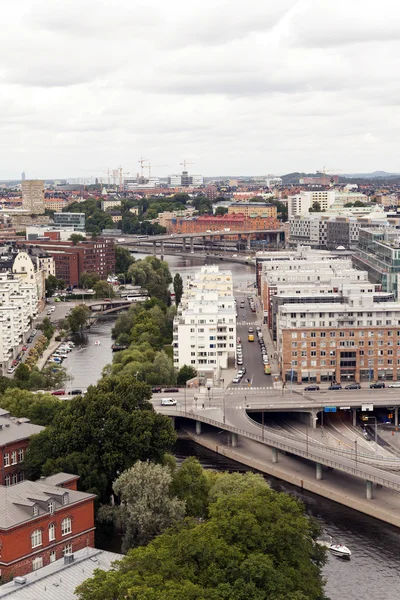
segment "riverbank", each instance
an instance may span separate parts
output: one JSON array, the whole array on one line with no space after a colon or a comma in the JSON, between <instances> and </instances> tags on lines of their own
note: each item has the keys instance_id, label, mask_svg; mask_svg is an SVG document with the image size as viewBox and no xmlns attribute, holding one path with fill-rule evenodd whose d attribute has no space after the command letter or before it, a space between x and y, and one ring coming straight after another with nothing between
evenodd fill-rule
<instances>
[{"instance_id":1,"label":"riverbank","mask_svg":"<svg viewBox=\"0 0 400 600\"><path fill-rule=\"evenodd\" d=\"M306 490L347 507L400 528L400 494L385 488L373 487L374 496L372 500L366 500L366 482L333 470L323 469L323 480L316 480L316 464L279 453L278 463L272 463L272 450L257 442L240 437L238 446L234 448L224 443L218 432L213 433L208 431L198 436L190 425L186 425L180 429L194 442L216 453L254 469L282 480L296 486L302 490Z\"/></svg>"}]
</instances>

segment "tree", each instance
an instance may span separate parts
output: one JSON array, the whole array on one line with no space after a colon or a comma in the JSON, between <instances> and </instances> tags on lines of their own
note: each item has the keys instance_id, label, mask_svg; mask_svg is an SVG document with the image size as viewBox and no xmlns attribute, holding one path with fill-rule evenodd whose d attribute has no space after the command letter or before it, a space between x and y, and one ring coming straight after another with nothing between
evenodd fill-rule
<instances>
[{"instance_id":1,"label":"tree","mask_svg":"<svg viewBox=\"0 0 400 600\"><path fill-rule=\"evenodd\" d=\"M84 289L89 289L93 288L96 283L100 280L100 276L96 273L91 273L83 272L80 277L79 280L79 286Z\"/></svg>"},{"instance_id":2,"label":"tree","mask_svg":"<svg viewBox=\"0 0 400 600\"><path fill-rule=\"evenodd\" d=\"M177 385L180 386L184 386L188 380L189 380L197 376L197 371L191 366L186 365L182 366L178 373L177 378Z\"/></svg>"},{"instance_id":3,"label":"tree","mask_svg":"<svg viewBox=\"0 0 400 600\"><path fill-rule=\"evenodd\" d=\"M168 466L146 462L137 461L131 468L120 475L113 485L113 490L122 503L120 513L125 532L123 547L124 552L133 547L146 544L157 535L184 517L185 513L185 502L170 495L170 488L172 477L171 472Z\"/></svg>"},{"instance_id":4,"label":"tree","mask_svg":"<svg viewBox=\"0 0 400 600\"><path fill-rule=\"evenodd\" d=\"M168 303L169 291L169 286L172 282L172 278L167 263L153 256L149 256L142 260L138 260L131 265L128 270L128 276L131 277L133 283L140 286L148 291L149 295L158 299L165 303Z\"/></svg>"},{"instance_id":5,"label":"tree","mask_svg":"<svg viewBox=\"0 0 400 600\"><path fill-rule=\"evenodd\" d=\"M68 316L68 322L70 327L73 332L81 331L82 333L84 327L88 324L91 314L92 314L90 308L84 304L80 304L73 308Z\"/></svg>"},{"instance_id":6,"label":"tree","mask_svg":"<svg viewBox=\"0 0 400 600\"><path fill-rule=\"evenodd\" d=\"M150 402L151 388L133 377L117 376L106 376L101 379L97 386L90 386L85 396L75 398L67 403L63 403L64 410L56 415L51 425L32 442L26 455L24 466L27 478L34 479L61 471L73 472L80 475L79 485L81 490L97 493L101 502L108 502L113 491L112 484L121 473L132 466L137 460L162 462L165 452L169 452L177 438L169 418L155 412ZM44 446L46 453L41 450Z\"/></svg>"},{"instance_id":7,"label":"tree","mask_svg":"<svg viewBox=\"0 0 400 600\"><path fill-rule=\"evenodd\" d=\"M2 408L7 411L12 415L16 417L25 417L35 424L46 426L51 424L58 413L62 411L66 403L61 402L53 396L49 394L34 394L28 391L16 388L12 389L7 389L2 396L1 403Z\"/></svg>"},{"instance_id":8,"label":"tree","mask_svg":"<svg viewBox=\"0 0 400 600\"><path fill-rule=\"evenodd\" d=\"M175 301L177 307L180 304L183 292L183 281L181 276L178 272L174 277L173 282L173 286L175 294Z\"/></svg>"},{"instance_id":9,"label":"tree","mask_svg":"<svg viewBox=\"0 0 400 600\"><path fill-rule=\"evenodd\" d=\"M216 208L215 212L215 216L223 216L228 213L228 208L223 206L220 206Z\"/></svg>"},{"instance_id":10,"label":"tree","mask_svg":"<svg viewBox=\"0 0 400 600\"><path fill-rule=\"evenodd\" d=\"M77 233L73 233L69 238L69 239L73 244L75 247L78 243L78 242L86 240L86 237L82 235Z\"/></svg>"},{"instance_id":11,"label":"tree","mask_svg":"<svg viewBox=\"0 0 400 600\"><path fill-rule=\"evenodd\" d=\"M316 201L314 201L311 208L310 207L309 212L321 212L321 206L320 202Z\"/></svg>"},{"instance_id":12,"label":"tree","mask_svg":"<svg viewBox=\"0 0 400 600\"><path fill-rule=\"evenodd\" d=\"M57 289L64 289L66 283L62 280L58 279L54 276L53 275L49 275L45 281L45 285L46 295L49 297L51 297Z\"/></svg>"},{"instance_id":13,"label":"tree","mask_svg":"<svg viewBox=\"0 0 400 600\"><path fill-rule=\"evenodd\" d=\"M131 264L135 263L135 260L128 249L120 246L115 246L116 268L116 274L122 274L126 275Z\"/></svg>"},{"instance_id":14,"label":"tree","mask_svg":"<svg viewBox=\"0 0 400 600\"><path fill-rule=\"evenodd\" d=\"M208 513L208 498L211 485L211 478L208 477L206 472L195 457L190 457L183 461L179 469L175 470L171 485L171 493L181 500L184 500L186 504L186 515L199 518L206 518Z\"/></svg>"},{"instance_id":15,"label":"tree","mask_svg":"<svg viewBox=\"0 0 400 600\"><path fill-rule=\"evenodd\" d=\"M209 505L209 516L207 520L188 520L176 525L157 537L145 547L135 548L115 566L114 570L106 572L97 570L94 576L79 586L77 592L79 600L121 600L126 597L147 599L186 600L320 600L324 597L321 567L324 561L324 552L314 543L318 528L305 516L302 504L288 495L271 490L265 482L262 488L258 481L255 486L232 496L220 498Z\"/></svg>"},{"instance_id":16,"label":"tree","mask_svg":"<svg viewBox=\"0 0 400 600\"><path fill-rule=\"evenodd\" d=\"M105 281L98 281L93 287L93 289L95 293L95 297L98 298L114 298L115 294L113 286Z\"/></svg>"}]
</instances>

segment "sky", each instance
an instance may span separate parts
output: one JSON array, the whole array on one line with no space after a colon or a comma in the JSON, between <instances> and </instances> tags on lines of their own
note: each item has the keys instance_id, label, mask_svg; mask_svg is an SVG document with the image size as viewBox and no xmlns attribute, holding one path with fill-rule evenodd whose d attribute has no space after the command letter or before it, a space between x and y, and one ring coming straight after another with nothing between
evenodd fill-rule
<instances>
[{"instance_id":1,"label":"sky","mask_svg":"<svg viewBox=\"0 0 400 600\"><path fill-rule=\"evenodd\" d=\"M19 178L24 169L28 178L103 177L109 168L123 167L123 172L134 176L140 169L139 158L151 159L153 176L181 172L184 159L191 163L187 170L207 176L280 174L296 171L314 172L324 167L340 174L381 170L399 172L398 141L400 130L400 85L398 59L400 52L400 3L393 0L132 0L3 0L1 7L2 33L0 37L0 179Z\"/></svg>"}]
</instances>

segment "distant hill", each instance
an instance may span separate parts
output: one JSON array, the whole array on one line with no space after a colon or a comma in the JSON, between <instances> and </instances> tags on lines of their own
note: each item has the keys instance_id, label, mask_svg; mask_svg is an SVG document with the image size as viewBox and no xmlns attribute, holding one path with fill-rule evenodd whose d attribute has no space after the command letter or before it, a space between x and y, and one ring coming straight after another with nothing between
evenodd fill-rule
<instances>
[{"instance_id":1,"label":"distant hill","mask_svg":"<svg viewBox=\"0 0 400 600\"><path fill-rule=\"evenodd\" d=\"M340 176L346 178L369 179L382 178L399 177L400 173L391 173L383 171L375 171L371 173L361 173L347 174L343 174Z\"/></svg>"}]
</instances>

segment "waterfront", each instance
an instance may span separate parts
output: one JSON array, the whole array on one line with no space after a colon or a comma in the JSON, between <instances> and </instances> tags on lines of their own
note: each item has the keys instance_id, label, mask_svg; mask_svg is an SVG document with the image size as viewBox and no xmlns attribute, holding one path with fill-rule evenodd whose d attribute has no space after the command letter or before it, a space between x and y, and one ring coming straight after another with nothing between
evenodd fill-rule
<instances>
[{"instance_id":1,"label":"waterfront","mask_svg":"<svg viewBox=\"0 0 400 600\"><path fill-rule=\"evenodd\" d=\"M398 551L400 543L400 531L391 526L308 492L302 493L296 487L271 477L266 478L275 490L292 494L304 502L308 513L318 519L325 532L333 537L336 542L344 543L352 549L353 556L349 563L330 556L324 571L327 580L326 589L327 597L331 600L357 600L366 597L372 600L397 600L400 583ZM114 320L98 322L84 339L83 345L70 353L66 365L69 373L73 373L74 379L69 386L84 389L98 380L104 366L112 361L111 344L111 332ZM215 454L190 441L180 439L176 448L176 455L179 460L192 455L197 456L205 468L236 470L242 473L248 468ZM167 258L173 276L178 271L185 281L187 275L191 275L204 263L204 259L173 256ZM243 288L254 280L254 269L248 266L221 261L221 266L232 270L235 286ZM95 341L100 341L100 346L95 346ZM208 264L216 261L207 259Z\"/></svg>"}]
</instances>

